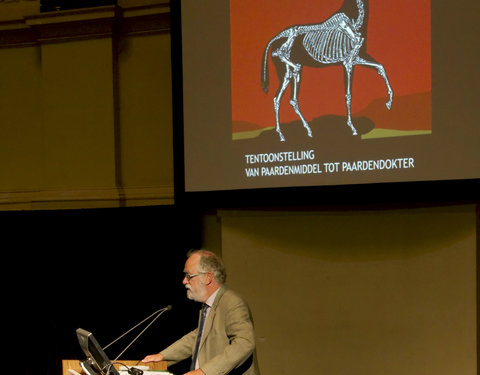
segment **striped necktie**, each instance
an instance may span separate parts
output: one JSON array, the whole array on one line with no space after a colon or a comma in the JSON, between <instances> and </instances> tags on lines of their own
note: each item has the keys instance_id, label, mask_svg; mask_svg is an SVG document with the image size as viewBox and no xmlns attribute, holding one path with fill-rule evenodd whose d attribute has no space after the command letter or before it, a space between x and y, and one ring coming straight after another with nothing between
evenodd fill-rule
<instances>
[{"instance_id":1,"label":"striped necktie","mask_svg":"<svg viewBox=\"0 0 480 375\"><path fill-rule=\"evenodd\" d=\"M196 341L195 348L190 369L191 371L195 370L198 352L202 335L208 306L207 304L203 304L201 315L200 324L199 323L198 333Z\"/></svg>"}]
</instances>

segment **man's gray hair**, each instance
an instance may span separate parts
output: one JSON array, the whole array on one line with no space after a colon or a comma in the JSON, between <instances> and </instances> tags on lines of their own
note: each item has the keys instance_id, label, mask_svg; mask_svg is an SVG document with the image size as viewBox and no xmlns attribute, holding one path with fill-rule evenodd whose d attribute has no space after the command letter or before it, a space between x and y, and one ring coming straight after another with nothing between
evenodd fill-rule
<instances>
[{"instance_id":1,"label":"man's gray hair","mask_svg":"<svg viewBox=\"0 0 480 375\"><path fill-rule=\"evenodd\" d=\"M217 282L221 285L225 283L227 275L225 267L223 261L219 256L212 252L204 249L198 250L191 250L188 254L189 257L195 254L200 255L199 264L199 272L211 272Z\"/></svg>"}]
</instances>

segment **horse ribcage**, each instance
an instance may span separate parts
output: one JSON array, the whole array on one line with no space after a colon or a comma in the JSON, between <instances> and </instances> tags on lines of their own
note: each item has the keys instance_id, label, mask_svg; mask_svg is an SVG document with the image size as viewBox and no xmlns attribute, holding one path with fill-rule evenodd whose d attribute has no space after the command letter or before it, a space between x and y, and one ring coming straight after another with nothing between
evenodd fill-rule
<instances>
[{"instance_id":1,"label":"horse ribcage","mask_svg":"<svg viewBox=\"0 0 480 375\"><path fill-rule=\"evenodd\" d=\"M335 63L343 61L355 47L355 39L347 31L345 27L345 19L343 14L338 14L320 25L313 26L308 29L304 30L303 45L310 56L315 60L322 63Z\"/></svg>"}]
</instances>

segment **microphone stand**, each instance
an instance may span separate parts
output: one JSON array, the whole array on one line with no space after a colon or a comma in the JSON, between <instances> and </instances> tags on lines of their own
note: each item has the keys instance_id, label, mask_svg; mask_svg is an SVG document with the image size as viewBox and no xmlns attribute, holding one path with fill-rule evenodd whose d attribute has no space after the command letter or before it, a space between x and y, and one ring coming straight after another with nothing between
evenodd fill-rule
<instances>
[{"instance_id":1,"label":"microphone stand","mask_svg":"<svg viewBox=\"0 0 480 375\"><path fill-rule=\"evenodd\" d=\"M113 363L115 363L118 359L136 340L155 322L163 313L172 309L172 305L168 305L167 307L160 309L156 311L140 322L131 328L116 339L104 347L103 350L104 350L132 331L133 330L152 317L157 314L153 320L140 332L114 360Z\"/></svg>"}]
</instances>

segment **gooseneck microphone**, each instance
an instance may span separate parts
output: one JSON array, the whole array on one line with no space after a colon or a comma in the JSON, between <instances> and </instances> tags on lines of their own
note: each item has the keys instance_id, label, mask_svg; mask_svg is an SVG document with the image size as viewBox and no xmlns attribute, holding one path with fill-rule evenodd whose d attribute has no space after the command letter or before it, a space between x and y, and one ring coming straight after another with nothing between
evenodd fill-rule
<instances>
[{"instance_id":1,"label":"gooseneck microphone","mask_svg":"<svg viewBox=\"0 0 480 375\"><path fill-rule=\"evenodd\" d=\"M112 362L116 363L118 359L145 331L164 313L172 309L171 304L166 307L158 310L154 312L146 318L131 328L113 341L104 347L103 350L104 350L132 331L133 330L151 318L154 317L152 321L128 344ZM143 370L140 374L140 371L142 370L136 369L137 371L132 375L139 375L143 374Z\"/></svg>"}]
</instances>

